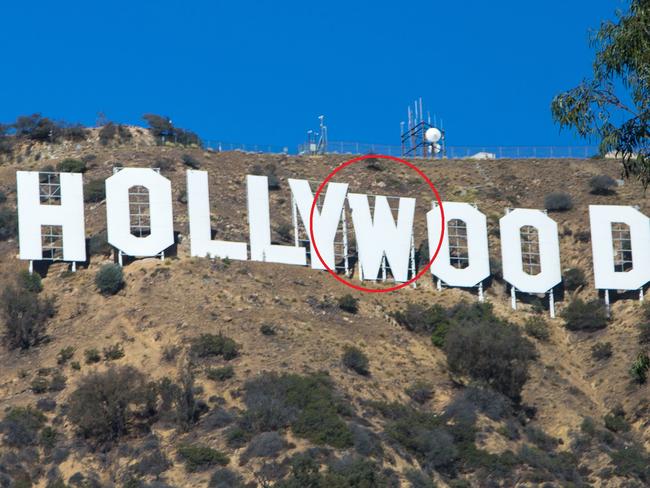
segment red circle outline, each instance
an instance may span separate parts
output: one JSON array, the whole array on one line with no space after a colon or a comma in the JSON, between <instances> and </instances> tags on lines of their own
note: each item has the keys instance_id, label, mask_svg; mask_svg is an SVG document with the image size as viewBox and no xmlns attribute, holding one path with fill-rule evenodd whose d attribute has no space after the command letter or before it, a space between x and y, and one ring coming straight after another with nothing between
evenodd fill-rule
<instances>
[{"instance_id":1,"label":"red circle outline","mask_svg":"<svg viewBox=\"0 0 650 488\"><path fill-rule=\"evenodd\" d=\"M407 161L393 156L374 154L369 154L358 157L345 162L334 169L323 181L319 186L315 194L311 207L309 219L309 226L310 242L318 258L329 273L340 282L356 290L371 293L381 293L395 291L408 286L416 281L424 275L430 268L437 257L441 248L443 242L445 227L445 221L443 205L439 193L428 177L418 168L413 164ZM420 177L428 184L435 196L441 212L441 229L440 238L434 254L426 266L412 278L408 281L392 287L376 289L356 285L349 281L341 277L326 264L319 251L314 237L313 218L318 198L329 181L340 171L348 166L369 158L388 159L405 165L417 172Z\"/></svg>"}]
</instances>

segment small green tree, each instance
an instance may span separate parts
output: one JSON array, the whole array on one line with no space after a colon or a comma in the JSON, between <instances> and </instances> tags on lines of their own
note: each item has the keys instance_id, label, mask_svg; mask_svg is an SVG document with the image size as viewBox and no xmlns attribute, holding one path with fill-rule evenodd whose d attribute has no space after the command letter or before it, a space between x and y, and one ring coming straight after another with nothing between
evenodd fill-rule
<instances>
[{"instance_id":1,"label":"small green tree","mask_svg":"<svg viewBox=\"0 0 650 488\"><path fill-rule=\"evenodd\" d=\"M650 357L644 352L640 352L637 356L630 369L630 373L635 381L640 384L644 384L647 380L647 374L650 367Z\"/></svg>"},{"instance_id":2,"label":"small green tree","mask_svg":"<svg viewBox=\"0 0 650 488\"><path fill-rule=\"evenodd\" d=\"M68 158L63 160L59 163L57 167L58 171L62 172L77 173L82 173L86 171L86 163L81 160L70 158Z\"/></svg>"},{"instance_id":3,"label":"small green tree","mask_svg":"<svg viewBox=\"0 0 650 488\"><path fill-rule=\"evenodd\" d=\"M53 316L55 311L53 302L50 298L40 299L36 293L12 286L6 288L0 297L0 311L4 320L4 341L10 349L27 349L40 343L46 337L46 321Z\"/></svg>"},{"instance_id":4,"label":"small green tree","mask_svg":"<svg viewBox=\"0 0 650 488\"><path fill-rule=\"evenodd\" d=\"M147 396L147 390L149 386L147 379L141 372L129 366L112 368L104 372L92 373L81 380L78 387L71 395L69 401L68 418L79 430L84 437L93 438L101 442L113 440L127 433L130 427L130 421L134 419L136 415L133 407L145 405Z\"/></svg>"},{"instance_id":5,"label":"small green tree","mask_svg":"<svg viewBox=\"0 0 650 488\"><path fill-rule=\"evenodd\" d=\"M369 375L369 361L366 355L359 348L352 346L347 346L342 357L342 361L345 366L359 374L365 376Z\"/></svg>"},{"instance_id":6,"label":"small green tree","mask_svg":"<svg viewBox=\"0 0 650 488\"><path fill-rule=\"evenodd\" d=\"M105 181L101 179L94 179L85 185L84 192L84 198L85 202L93 202L91 203L99 202L105 199Z\"/></svg>"},{"instance_id":7,"label":"small green tree","mask_svg":"<svg viewBox=\"0 0 650 488\"><path fill-rule=\"evenodd\" d=\"M124 284L122 268L117 264L107 264L102 266L95 278L95 283L100 292L106 295L112 295L118 292Z\"/></svg>"},{"instance_id":8,"label":"small green tree","mask_svg":"<svg viewBox=\"0 0 650 488\"><path fill-rule=\"evenodd\" d=\"M647 0L631 0L628 12L617 12L617 22L605 21L592 36L591 43L596 49L596 56L593 66L593 79L585 80L578 86L555 97L551 105L552 116L561 127L572 127L583 137L597 136L600 140L600 150L602 154L614 151L622 157L624 176L638 179L646 189L650 182L650 36L647 29L650 24L650 8ZM626 93L617 92L617 87L621 87ZM616 126L617 120L625 120Z\"/></svg>"},{"instance_id":9,"label":"small green tree","mask_svg":"<svg viewBox=\"0 0 650 488\"><path fill-rule=\"evenodd\" d=\"M40 275L36 273L31 273L26 270L22 270L19 274L18 279L20 286L24 289L30 292L36 293L40 293L42 290L42 283Z\"/></svg>"}]
</instances>

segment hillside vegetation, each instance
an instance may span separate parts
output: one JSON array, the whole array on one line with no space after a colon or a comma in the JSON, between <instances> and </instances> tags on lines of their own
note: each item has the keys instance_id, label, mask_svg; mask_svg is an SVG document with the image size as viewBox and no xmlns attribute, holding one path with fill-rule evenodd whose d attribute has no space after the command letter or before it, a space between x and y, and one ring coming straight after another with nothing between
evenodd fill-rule
<instances>
[{"instance_id":1,"label":"hillside vegetation","mask_svg":"<svg viewBox=\"0 0 650 488\"><path fill-rule=\"evenodd\" d=\"M650 309L633 296L613 296L612 317L606 318L593 285L588 217L589 203L635 205L650 216L650 202L636 184L615 185L620 170L612 160L417 161L446 200L473 202L488 216L493 278L486 286L487 303L479 305L475 292L456 289L437 290L429 275L416 286L385 294L365 294L348 289L327 274L307 267L189 257L184 170L195 167L209 172L214 231L225 240L248 241L245 174L269 174L273 240L286 243L291 214L288 177L321 181L345 156L299 156L209 152L198 147L186 132L176 144L158 145L159 135L140 128L120 126L103 135L100 129L84 129L83 138L61 137L55 141L22 138L5 151L0 166L0 271L1 281L0 412L0 487L360 487L641 487L650 484L650 440L646 350L650 339ZM57 169L84 171L89 261L72 273L64 262L40 267L31 277L17 257L15 171ZM119 166L157 168L172 181L177 247L166 259L128 260L120 270L105 240L105 210L101 182ZM558 318L550 320L541 297L522 297L517 311L510 310L509 293L500 276L498 220L506 208L547 208L559 227L564 289L557 297ZM433 199L426 185L404 167L382 161L353 166L336 178L351 184L351 192L417 197L416 232L418 246L426 234L424 215Z\"/></svg>"}]
</instances>

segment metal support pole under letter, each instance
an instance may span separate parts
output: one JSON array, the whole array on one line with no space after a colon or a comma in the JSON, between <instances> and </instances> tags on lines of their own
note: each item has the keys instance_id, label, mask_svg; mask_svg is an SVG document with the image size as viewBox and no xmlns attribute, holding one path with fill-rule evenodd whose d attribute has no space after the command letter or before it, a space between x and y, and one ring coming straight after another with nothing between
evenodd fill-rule
<instances>
[{"instance_id":1,"label":"metal support pole under letter","mask_svg":"<svg viewBox=\"0 0 650 488\"><path fill-rule=\"evenodd\" d=\"M29 263L29 271L30 275L33 274L33 260L30 260Z\"/></svg>"},{"instance_id":2,"label":"metal support pole under letter","mask_svg":"<svg viewBox=\"0 0 650 488\"><path fill-rule=\"evenodd\" d=\"M478 296L479 302L484 302L484 297L483 284L481 280L478 285Z\"/></svg>"},{"instance_id":3,"label":"metal support pole under letter","mask_svg":"<svg viewBox=\"0 0 650 488\"><path fill-rule=\"evenodd\" d=\"M342 240L343 242L344 264L344 268L345 274L348 278L350 276L349 265L349 259L348 255L349 251L348 243L347 226L345 207L342 212L342 230L343 236Z\"/></svg>"},{"instance_id":4,"label":"metal support pole under letter","mask_svg":"<svg viewBox=\"0 0 650 488\"><path fill-rule=\"evenodd\" d=\"M122 252L120 249L118 252L118 264L121 266L123 266Z\"/></svg>"},{"instance_id":5,"label":"metal support pole under letter","mask_svg":"<svg viewBox=\"0 0 650 488\"><path fill-rule=\"evenodd\" d=\"M71 270L73 273L76 272L76 263L74 260L71 264Z\"/></svg>"},{"instance_id":6,"label":"metal support pole under letter","mask_svg":"<svg viewBox=\"0 0 650 488\"><path fill-rule=\"evenodd\" d=\"M411 266L411 278L415 277L416 275L415 251L415 249L414 238L412 234L411 239L410 264ZM413 281L412 285L413 289L417 287L416 281Z\"/></svg>"},{"instance_id":7,"label":"metal support pole under letter","mask_svg":"<svg viewBox=\"0 0 650 488\"><path fill-rule=\"evenodd\" d=\"M554 319L555 317L554 295L554 293L553 288L552 287L549 291L549 307L550 317Z\"/></svg>"},{"instance_id":8,"label":"metal support pole under letter","mask_svg":"<svg viewBox=\"0 0 650 488\"><path fill-rule=\"evenodd\" d=\"M643 302L644 300L644 290L642 285L639 290L639 301Z\"/></svg>"},{"instance_id":9,"label":"metal support pole under letter","mask_svg":"<svg viewBox=\"0 0 650 488\"><path fill-rule=\"evenodd\" d=\"M382 259L382 281L386 281L387 277L386 260L386 256L384 255Z\"/></svg>"},{"instance_id":10,"label":"metal support pole under letter","mask_svg":"<svg viewBox=\"0 0 650 488\"><path fill-rule=\"evenodd\" d=\"M609 290L606 289L604 292L605 304L607 312L607 316L610 317L610 305Z\"/></svg>"},{"instance_id":11,"label":"metal support pole under letter","mask_svg":"<svg viewBox=\"0 0 650 488\"><path fill-rule=\"evenodd\" d=\"M295 247L299 247L299 238L298 227L297 208L295 200L293 196L291 198L292 215L292 219L294 234L294 243ZM313 260L313 255L312 258Z\"/></svg>"},{"instance_id":12,"label":"metal support pole under letter","mask_svg":"<svg viewBox=\"0 0 650 488\"><path fill-rule=\"evenodd\" d=\"M515 311L517 307L516 302L516 290L514 286L511 286L511 308Z\"/></svg>"}]
</instances>

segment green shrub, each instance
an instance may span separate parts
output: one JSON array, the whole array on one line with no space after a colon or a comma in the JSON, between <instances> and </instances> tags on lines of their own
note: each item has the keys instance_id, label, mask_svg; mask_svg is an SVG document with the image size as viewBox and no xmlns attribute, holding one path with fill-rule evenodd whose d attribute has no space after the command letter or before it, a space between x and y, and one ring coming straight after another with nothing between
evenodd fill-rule
<instances>
[{"instance_id":1,"label":"green shrub","mask_svg":"<svg viewBox=\"0 0 650 488\"><path fill-rule=\"evenodd\" d=\"M519 329L494 315L491 307L483 305L479 308L471 308L466 310L454 321L447 334L444 347L447 357L447 363L451 372L458 375L466 375L476 381L485 383L497 391L515 400L519 399L521 390L528 377L528 365L536 355L533 345L522 336Z\"/></svg>"},{"instance_id":2,"label":"green shrub","mask_svg":"<svg viewBox=\"0 0 650 488\"><path fill-rule=\"evenodd\" d=\"M29 385L33 393L37 394L41 394L47 392L49 387L49 383L46 377L40 376L36 376Z\"/></svg>"},{"instance_id":3,"label":"green shrub","mask_svg":"<svg viewBox=\"0 0 650 488\"><path fill-rule=\"evenodd\" d=\"M422 413L409 409L404 409L393 419L388 422L385 431L388 437L402 446L418 458L420 464L428 470L441 470L450 469L460 454L455 444L453 436L445 426L441 418L431 413Z\"/></svg>"},{"instance_id":4,"label":"green shrub","mask_svg":"<svg viewBox=\"0 0 650 488\"><path fill-rule=\"evenodd\" d=\"M404 311L397 311L392 314L393 318L402 326L411 331L419 333L427 333L431 334L433 344L438 347L442 347L450 323L447 311L439 305L426 306L413 303L409 303Z\"/></svg>"},{"instance_id":5,"label":"green shrub","mask_svg":"<svg viewBox=\"0 0 650 488\"><path fill-rule=\"evenodd\" d=\"M279 190L280 186L279 178L276 173L277 167L272 163L268 163L264 168L260 165L256 164L249 170L250 174L261 176L266 176L267 178L269 190L274 191Z\"/></svg>"},{"instance_id":6,"label":"green shrub","mask_svg":"<svg viewBox=\"0 0 650 488\"><path fill-rule=\"evenodd\" d=\"M627 432L632 428L625 418L625 412L622 407L619 405L615 407L603 418L605 427L609 430L616 433L620 433Z\"/></svg>"},{"instance_id":7,"label":"green shrub","mask_svg":"<svg viewBox=\"0 0 650 488\"><path fill-rule=\"evenodd\" d=\"M40 343L46 338L46 321L53 316L55 311L52 299L48 298L42 299L35 293L9 285L0 296L0 311L4 320L4 341L10 349L27 349Z\"/></svg>"},{"instance_id":8,"label":"green shrub","mask_svg":"<svg viewBox=\"0 0 650 488\"><path fill-rule=\"evenodd\" d=\"M97 363L101 361L101 356L99 350L95 348L91 348L84 351L85 360L87 364L92 364Z\"/></svg>"},{"instance_id":9,"label":"green shrub","mask_svg":"<svg viewBox=\"0 0 650 488\"><path fill-rule=\"evenodd\" d=\"M201 165L199 161L191 155L189 154L183 154L181 158L184 165L185 165L192 169L199 169Z\"/></svg>"},{"instance_id":10,"label":"green shrub","mask_svg":"<svg viewBox=\"0 0 650 488\"><path fill-rule=\"evenodd\" d=\"M590 232L586 231L579 231L574 234L574 239L576 242L585 243L589 243L591 240L591 236Z\"/></svg>"},{"instance_id":11,"label":"green shrub","mask_svg":"<svg viewBox=\"0 0 650 488\"><path fill-rule=\"evenodd\" d=\"M85 185L84 192L84 201L94 203L102 201L106 198L105 189L105 181L101 179L93 179Z\"/></svg>"},{"instance_id":12,"label":"green shrub","mask_svg":"<svg viewBox=\"0 0 650 488\"><path fill-rule=\"evenodd\" d=\"M599 195L610 195L614 193L613 189L616 185L616 181L608 175L598 175L591 178L589 182L590 189L592 194Z\"/></svg>"},{"instance_id":13,"label":"green shrub","mask_svg":"<svg viewBox=\"0 0 650 488\"><path fill-rule=\"evenodd\" d=\"M342 361L345 366L359 374L365 376L369 375L369 361L366 355L359 348L352 346L347 346L345 349L342 357Z\"/></svg>"},{"instance_id":14,"label":"green shrub","mask_svg":"<svg viewBox=\"0 0 650 488\"><path fill-rule=\"evenodd\" d=\"M602 329L606 327L608 323L607 309L598 299L587 302L577 298L570 302L561 314L565 321L565 325L568 330L575 331L585 331L589 332Z\"/></svg>"},{"instance_id":15,"label":"green shrub","mask_svg":"<svg viewBox=\"0 0 650 488\"><path fill-rule=\"evenodd\" d=\"M52 427L47 426L42 429L40 437L40 445L46 450L50 450L55 447L58 436L58 432Z\"/></svg>"},{"instance_id":16,"label":"green shrub","mask_svg":"<svg viewBox=\"0 0 650 488\"><path fill-rule=\"evenodd\" d=\"M27 270L23 270L19 273L18 280L21 288L33 293L39 293L43 290L41 276L37 273L31 273Z\"/></svg>"},{"instance_id":17,"label":"green shrub","mask_svg":"<svg viewBox=\"0 0 650 488\"><path fill-rule=\"evenodd\" d=\"M103 348L103 354L105 361L109 361L121 359L125 355L123 347L118 343L107 347Z\"/></svg>"},{"instance_id":18,"label":"green shrub","mask_svg":"<svg viewBox=\"0 0 650 488\"><path fill-rule=\"evenodd\" d=\"M112 122L108 122L99 130L99 142L103 145L108 145L111 141L115 141L121 144L127 142L132 139L132 135L128 128L121 124L116 124Z\"/></svg>"},{"instance_id":19,"label":"green shrub","mask_svg":"<svg viewBox=\"0 0 650 488\"><path fill-rule=\"evenodd\" d=\"M68 403L68 418L79 430L84 437L91 438L101 441L108 441L116 439L126 434L133 425L137 417L133 407L144 404L148 396L147 390L149 386L145 376L133 367L125 366L111 368L104 372L92 373L81 380L78 387L70 396Z\"/></svg>"},{"instance_id":20,"label":"green shrub","mask_svg":"<svg viewBox=\"0 0 650 488\"><path fill-rule=\"evenodd\" d=\"M613 348L611 342L598 342L592 346L591 350L591 354L593 359L599 361L608 359L612 356L613 352Z\"/></svg>"},{"instance_id":21,"label":"green shrub","mask_svg":"<svg viewBox=\"0 0 650 488\"><path fill-rule=\"evenodd\" d=\"M48 388L50 392L55 392L62 391L66 385L67 379L60 371L56 371L52 376L49 384L49 388Z\"/></svg>"},{"instance_id":22,"label":"green shrub","mask_svg":"<svg viewBox=\"0 0 650 488\"><path fill-rule=\"evenodd\" d=\"M292 237L293 230L293 225L286 223L282 223L277 226L275 230L279 237L281 241L286 242L293 242L293 235Z\"/></svg>"},{"instance_id":23,"label":"green shrub","mask_svg":"<svg viewBox=\"0 0 650 488\"><path fill-rule=\"evenodd\" d=\"M581 269L577 268L570 268L564 272L564 276L563 281L565 289L571 291L575 290L586 285L586 279L584 273Z\"/></svg>"},{"instance_id":24,"label":"green shrub","mask_svg":"<svg viewBox=\"0 0 650 488\"><path fill-rule=\"evenodd\" d=\"M75 349L73 346L67 346L59 350L57 357L57 364L61 365L65 365L68 361L74 357Z\"/></svg>"},{"instance_id":25,"label":"green shrub","mask_svg":"<svg viewBox=\"0 0 650 488\"><path fill-rule=\"evenodd\" d=\"M636 382L640 384L646 383L648 370L650 369L650 357L644 352L640 352L637 356L630 369L630 373L634 380Z\"/></svg>"},{"instance_id":26,"label":"green shrub","mask_svg":"<svg viewBox=\"0 0 650 488\"><path fill-rule=\"evenodd\" d=\"M419 380L409 386L406 390L407 395L413 400L419 404L423 404L433 398L433 386L429 383L425 381Z\"/></svg>"},{"instance_id":27,"label":"green shrub","mask_svg":"<svg viewBox=\"0 0 650 488\"><path fill-rule=\"evenodd\" d=\"M66 158L60 162L57 166L57 170L60 172L73 173L83 173L87 170L86 163L81 160L70 158Z\"/></svg>"},{"instance_id":28,"label":"green shrub","mask_svg":"<svg viewBox=\"0 0 650 488\"><path fill-rule=\"evenodd\" d=\"M1 207L0 210L0 241L6 240L14 237L17 235L18 225L17 215L16 211L5 207Z\"/></svg>"},{"instance_id":29,"label":"green shrub","mask_svg":"<svg viewBox=\"0 0 650 488\"><path fill-rule=\"evenodd\" d=\"M185 463L186 471L191 472L202 471L214 466L224 466L228 464L229 460L228 456L221 452L208 447L195 445L187 445L179 448L178 453L180 457Z\"/></svg>"},{"instance_id":30,"label":"green shrub","mask_svg":"<svg viewBox=\"0 0 650 488\"><path fill-rule=\"evenodd\" d=\"M209 488L243 488L245 485L242 477L237 473L227 468L220 468L215 471L210 479Z\"/></svg>"},{"instance_id":31,"label":"green shrub","mask_svg":"<svg viewBox=\"0 0 650 488\"><path fill-rule=\"evenodd\" d=\"M303 376L292 374L278 375L274 373L266 373L246 382L244 386L244 403L247 409L239 426L229 434L231 445L236 444L252 434L290 427L296 436L307 439L316 444L326 444L338 448L350 447L352 443L352 435L349 428L340 416L346 410L346 406L334 393L333 385L328 376L322 373Z\"/></svg>"},{"instance_id":32,"label":"green shrub","mask_svg":"<svg viewBox=\"0 0 650 488\"><path fill-rule=\"evenodd\" d=\"M347 294L338 299L338 305L340 309L344 311L352 314L356 314L358 312L359 308L358 304L359 300L351 295Z\"/></svg>"},{"instance_id":33,"label":"green shrub","mask_svg":"<svg viewBox=\"0 0 650 488\"><path fill-rule=\"evenodd\" d=\"M224 381L233 377L234 375L234 368L231 366L224 366L226 367L214 368L209 368L207 371L207 375L208 379L215 381Z\"/></svg>"},{"instance_id":34,"label":"green shrub","mask_svg":"<svg viewBox=\"0 0 650 488\"><path fill-rule=\"evenodd\" d=\"M100 292L105 295L113 295L119 291L124 285L123 274L122 268L117 264L104 264L95 276L95 283Z\"/></svg>"},{"instance_id":35,"label":"green shrub","mask_svg":"<svg viewBox=\"0 0 650 488\"><path fill-rule=\"evenodd\" d=\"M321 471L319 462L308 453L299 453L292 458L290 464L291 470L287 478L272 485L277 488L314 488L318 487L347 488L366 488L396 486L396 480L391 478L375 463L368 460L350 457L346 457L337 462L331 462L325 471Z\"/></svg>"},{"instance_id":36,"label":"green shrub","mask_svg":"<svg viewBox=\"0 0 650 488\"><path fill-rule=\"evenodd\" d=\"M379 158L372 157L366 159L366 167L371 170L376 171L383 171L384 169L380 162Z\"/></svg>"},{"instance_id":37,"label":"green shrub","mask_svg":"<svg viewBox=\"0 0 650 488\"><path fill-rule=\"evenodd\" d=\"M573 202L572 197L568 194L564 192L553 192L545 196L544 204L546 209L550 211L567 211L573 208Z\"/></svg>"},{"instance_id":38,"label":"green shrub","mask_svg":"<svg viewBox=\"0 0 650 488\"><path fill-rule=\"evenodd\" d=\"M174 127L169 117L149 113L143 115L143 119L147 121L150 133L160 142L172 143L187 146L201 146L201 139L194 133L188 130Z\"/></svg>"},{"instance_id":39,"label":"green shrub","mask_svg":"<svg viewBox=\"0 0 650 488\"><path fill-rule=\"evenodd\" d=\"M227 360L233 359L239 355L239 346L235 341L230 338L220 334L217 335L213 334L201 334L200 336L193 339L190 350L195 355L201 358L215 356L220 356Z\"/></svg>"},{"instance_id":40,"label":"green shrub","mask_svg":"<svg viewBox=\"0 0 650 488\"><path fill-rule=\"evenodd\" d=\"M643 446L637 443L627 444L627 443L611 453L610 455L612 462L615 466L614 473L619 476L624 477L636 476L645 483L646 487L649 480L650 482L650 458L647 452Z\"/></svg>"},{"instance_id":41,"label":"green shrub","mask_svg":"<svg viewBox=\"0 0 650 488\"><path fill-rule=\"evenodd\" d=\"M102 255L106 256L111 254L112 248L107 239L107 234L105 230L93 235L89 238L88 246L88 250L90 255Z\"/></svg>"},{"instance_id":42,"label":"green shrub","mask_svg":"<svg viewBox=\"0 0 650 488\"><path fill-rule=\"evenodd\" d=\"M157 388L160 393L162 403L160 410L165 414L171 413L173 419L183 431L186 431L200 419L200 417L208 408L206 404L197 398L196 394L198 389L195 385L195 378L193 372L189 367L185 367L182 371L180 375L178 384L174 383L168 378L163 378L158 384Z\"/></svg>"},{"instance_id":43,"label":"green shrub","mask_svg":"<svg viewBox=\"0 0 650 488\"><path fill-rule=\"evenodd\" d=\"M419 470L410 468L405 473L406 479L409 481L411 488L436 488L436 485L431 478L431 476Z\"/></svg>"},{"instance_id":44,"label":"green shrub","mask_svg":"<svg viewBox=\"0 0 650 488\"><path fill-rule=\"evenodd\" d=\"M263 335L267 336L271 336L276 335L276 331L274 326L270 324L264 324L260 327L260 331Z\"/></svg>"},{"instance_id":45,"label":"green shrub","mask_svg":"<svg viewBox=\"0 0 650 488\"><path fill-rule=\"evenodd\" d=\"M541 317L537 316L534 316L527 319L524 324L524 329L526 333L530 336L539 340L543 342L547 342L550 337L550 333L549 326L547 321Z\"/></svg>"},{"instance_id":46,"label":"green shrub","mask_svg":"<svg viewBox=\"0 0 650 488\"><path fill-rule=\"evenodd\" d=\"M24 448L27 446L35 445L38 439L38 434L46 422L46 418L44 414L31 406L25 407L13 407L8 410L4 418L0 423L0 432L4 434L4 443L9 446L20 448Z\"/></svg>"}]
</instances>

